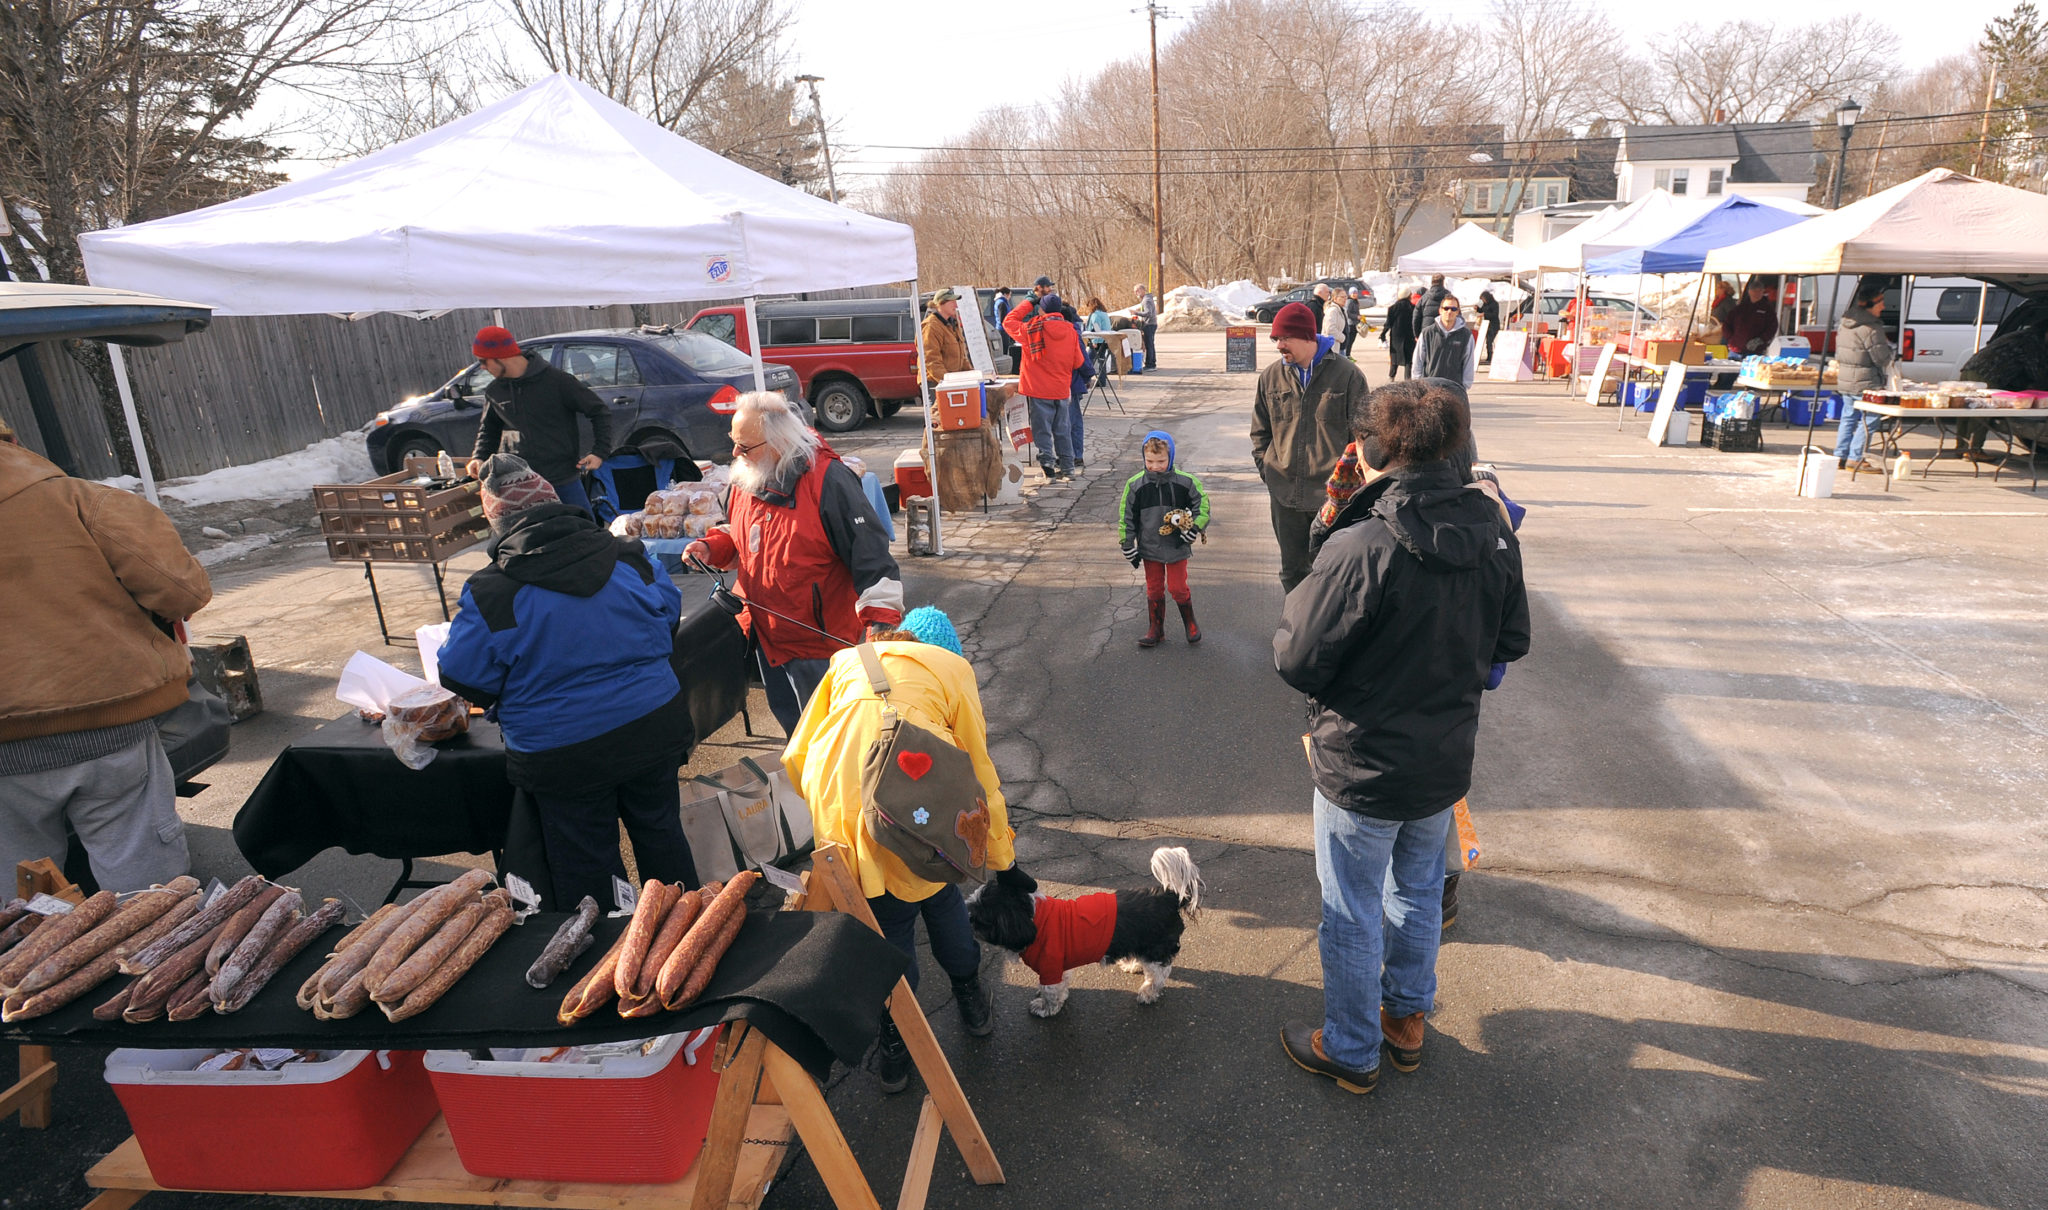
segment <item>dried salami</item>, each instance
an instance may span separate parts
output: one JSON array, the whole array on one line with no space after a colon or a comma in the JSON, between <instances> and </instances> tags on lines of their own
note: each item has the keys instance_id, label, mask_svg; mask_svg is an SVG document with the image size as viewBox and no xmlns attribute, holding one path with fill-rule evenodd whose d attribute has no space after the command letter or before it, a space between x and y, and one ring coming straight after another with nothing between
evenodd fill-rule
<instances>
[{"instance_id":1,"label":"dried salami","mask_svg":"<svg viewBox=\"0 0 2048 1210\"><path fill-rule=\"evenodd\" d=\"M206 958L205 969L209 977L216 975L221 965L274 903L286 895L288 888L268 884L259 890L258 894L232 916L217 937Z\"/></svg>"},{"instance_id":2,"label":"dried salami","mask_svg":"<svg viewBox=\"0 0 2048 1210\"><path fill-rule=\"evenodd\" d=\"M217 1013L226 1014L240 1010L289 962L321 935L340 921L345 910L340 900L329 899L311 915L295 922L264 952L246 975L229 989L226 995L215 999L214 1008Z\"/></svg>"},{"instance_id":3,"label":"dried salami","mask_svg":"<svg viewBox=\"0 0 2048 1210\"><path fill-rule=\"evenodd\" d=\"M275 899L213 974L208 993L216 1001L222 1000L246 975L276 938L303 915L303 898L296 890Z\"/></svg>"},{"instance_id":4,"label":"dried salami","mask_svg":"<svg viewBox=\"0 0 2048 1210\"><path fill-rule=\"evenodd\" d=\"M594 941L592 931L601 910L593 897L586 895L578 905L576 912L560 926L526 974L526 983L536 989L545 989Z\"/></svg>"},{"instance_id":5,"label":"dried salami","mask_svg":"<svg viewBox=\"0 0 2048 1210\"><path fill-rule=\"evenodd\" d=\"M391 1022L403 1021L424 1011L440 999L512 925L516 916L508 901L493 902L484 918L463 940L452 955L397 1006L383 1005L383 1011Z\"/></svg>"},{"instance_id":6,"label":"dried salami","mask_svg":"<svg viewBox=\"0 0 2048 1210\"><path fill-rule=\"evenodd\" d=\"M209 935L258 894L266 884L259 875L249 875L228 888L211 903L206 905L179 928L123 959L119 967L121 974L145 975L171 954L182 950L194 939L202 935Z\"/></svg>"}]
</instances>

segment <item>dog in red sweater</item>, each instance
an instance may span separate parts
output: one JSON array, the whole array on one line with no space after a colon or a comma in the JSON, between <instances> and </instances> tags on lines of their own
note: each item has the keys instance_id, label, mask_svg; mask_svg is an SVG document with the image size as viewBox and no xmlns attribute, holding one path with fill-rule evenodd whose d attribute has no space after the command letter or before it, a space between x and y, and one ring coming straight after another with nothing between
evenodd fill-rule
<instances>
[{"instance_id":1,"label":"dog in red sweater","mask_svg":"<svg viewBox=\"0 0 2048 1210\"><path fill-rule=\"evenodd\" d=\"M1149 867L1160 887L1090 894L1067 900L1039 894L1036 880L1014 864L976 892L969 904L970 922L978 939L1013 953L1038 975L1041 988L1028 1007L1035 1017L1052 1017L1062 1010L1068 994L1066 971L1097 961L1145 976L1136 994L1140 1004L1153 1004L1161 994L1178 953L1184 928L1199 912L1202 883L1198 867L1184 847L1161 847L1153 853Z\"/></svg>"}]
</instances>

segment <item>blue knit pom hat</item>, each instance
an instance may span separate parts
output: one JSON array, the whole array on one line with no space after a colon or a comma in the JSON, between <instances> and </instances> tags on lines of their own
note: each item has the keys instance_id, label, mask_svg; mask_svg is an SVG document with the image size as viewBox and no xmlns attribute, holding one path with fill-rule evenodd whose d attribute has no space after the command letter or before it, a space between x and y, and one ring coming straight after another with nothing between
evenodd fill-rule
<instances>
[{"instance_id":1,"label":"blue knit pom hat","mask_svg":"<svg viewBox=\"0 0 2048 1210\"><path fill-rule=\"evenodd\" d=\"M956 630L947 614L933 606L920 606L904 616L898 628L914 635L922 642L964 656Z\"/></svg>"}]
</instances>

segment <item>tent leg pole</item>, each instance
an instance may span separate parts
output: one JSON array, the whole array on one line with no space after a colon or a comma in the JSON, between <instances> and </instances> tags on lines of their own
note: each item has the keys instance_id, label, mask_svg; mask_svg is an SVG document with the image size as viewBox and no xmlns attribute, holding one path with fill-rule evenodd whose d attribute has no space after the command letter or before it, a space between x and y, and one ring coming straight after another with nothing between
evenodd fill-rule
<instances>
[{"instance_id":1,"label":"tent leg pole","mask_svg":"<svg viewBox=\"0 0 2048 1210\"><path fill-rule=\"evenodd\" d=\"M939 486L940 478L938 450L932 420L932 404L920 325L919 302L921 295L919 278L913 277L910 282L910 306L916 353L916 371L924 424L924 444L929 453L929 474L931 481L931 553L935 558L944 554Z\"/></svg>"},{"instance_id":2,"label":"tent leg pole","mask_svg":"<svg viewBox=\"0 0 2048 1210\"><path fill-rule=\"evenodd\" d=\"M157 486L142 431L122 347L109 341L107 346L118 393L122 404L129 434L145 496L151 504L161 507Z\"/></svg>"},{"instance_id":3,"label":"tent leg pole","mask_svg":"<svg viewBox=\"0 0 2048 1210\"><path fill-rule=\"evenodd\" d=\"M1805 467L1813 449L1812 440L1816 415L1824 385L1825 371L1831 352L1838 351L1831 349L1828 336L1834 332L1840 318L1839 296L1842 274L1834 274L1831 290L1828 327L1822 332L1822 353L1817 372L1813 399L1809 407L1808 439L1802 448L1795 483L1795 496L1799 495L1803 487ZM1905 301L1902 297L1901 312L1901 328L1904 326ZM1797 331L1796 310L1794 316L1794 330ZM1851 406L1844 399L1844 409ZM1781 285L1780 298L1784 294Z\"/></svg>"},{"instance_id":4,"label":"tent leg pole","mask_svg":"<svg viewBox=\"0 0 2048 1210\"><path fill-rule=\"evenodd\" d=\"M755 296L749 295L743 303L749 336L750 354L755 391L765 391L765 373L761 350L764 342L764 336L759 327Z\"/></svg>"}]
</instances>

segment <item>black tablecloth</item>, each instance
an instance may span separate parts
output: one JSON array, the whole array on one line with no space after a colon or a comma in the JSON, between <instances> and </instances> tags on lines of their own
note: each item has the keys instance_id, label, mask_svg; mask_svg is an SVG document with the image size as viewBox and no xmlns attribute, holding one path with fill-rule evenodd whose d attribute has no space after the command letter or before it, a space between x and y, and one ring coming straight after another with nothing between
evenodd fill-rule
<instances>
[{"instance_id":1,"label":"black tablecloth","mask_svg":"<svg viewBox=\"0 0 2048 1210\"><path fill-rule=\"evenodd\" d=\"M421 771L408 770L383 743L381 729L350 714L320 727L284 748L239 812L232 826L236 843L252 867L267 877L283 877L329 847L392 859L431 857L454 853L486 853L506 848L513 804L502 738L496 725L473 719L469 734L435 745L440 755ZM747 639L732 616L709 601L686 592L670 662L686 694L696 739L714 733L745 705L747 689Z\"/></svg>"},{"instance_id":2,"label":"black tablecloth","mask_svg":"<svg viewBox=\"0 0 2048 1210\"><path fill-rule=\"evenodd\" d=\"M651 1037L744 1018L821 1079L834 1056L849 1064L857 1063L878 1032L884 1000L908 966L902 952L854 918L836 913L774 912L750 916L699 1002L685 1010L628 1021L611 1006L573 1027L561 1027L554 1017L567 993L602 957L627 921L600 920L597 942L547 990L531 989L523 975L566 915L543 913L510 930L438 1004L408 1021L392 1024L374 1006L346 1021L321 1021L295 1004L296 993L342 934L334 930L280 972L244 1010L225 1017L208 1014L190 1022L100 1023L90 1013L128 982L119 976L48 1017L0 1027L0 1041L168 1049L243 1045L337 1049L457 1049L557 1045Z\"/></svg>"}]
</instances>

